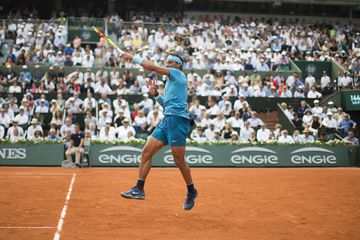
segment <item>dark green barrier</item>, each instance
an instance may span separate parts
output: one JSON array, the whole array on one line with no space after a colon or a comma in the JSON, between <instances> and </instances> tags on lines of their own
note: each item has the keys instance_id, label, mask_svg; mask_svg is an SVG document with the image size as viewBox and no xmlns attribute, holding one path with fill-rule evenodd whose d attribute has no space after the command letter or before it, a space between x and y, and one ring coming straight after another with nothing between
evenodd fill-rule
<instances>
[{"instance_id":1,"label":"dark green barrier","mask_svg":"<svg viewBox=\"0 0 360 240\"><path fill-rule=\"evenodd\" d=\"M323 71L326 71L329 76L333 75L332 74L332 63L330 62L323 62L317 61L319 62L311 61L294 61L295 63L301 71L302 73L303 81L306 78L309 72L315 77L317 83L320 84L320 80L323 75ZM331 81L333 81L333 78L331 78Z\"/></svg>"},{"instance_id":2,"label":"dark green barrier","mask_svg":"<svg viewBox=\"0 0 360 240\"><path fill-rule=\"evenodd\" d=\"M251 146L221 145L208 146L186 146L186 160L190 166L201 167L341 167L350 166L347 149L347 146L319 146L303 145L281 146L273 145ZM135 146L92 144L90 150L90 160L92 166L111 167L125 167L138 166L140 162L141 158L142 145ZM160 167L171 167L175 166L171 152L168 147L160 150L153 158L152 165Z\"/></svg>"},{"instance_id":3,"label":"dark green barrier","mask_svg":"<svg viewBox=\"0 0 360 240\"><path fill-rule=\"evenodd\" d=\"M98 34L94 31L93 31L91 27L86 27L80 26L78 27L69 27L68 32L68 41L71 42L75 39L76 36L80 37L82 41L82 43L91 43L93 44L99 42L100 38Z\"/></svg>"},{"instance_id":4,"label":"dark green barrier","mask_svg":"<svg viewBox=\"0 0 360 240\"><path fill-rule=\"evenodd\" d=\"M358 90L354 90L352 91L342 91L342 105L345 111L360 111L360 91Z\"/></svg>"},{"instance_id":5,"label":"dark green barrier","mask_svg":"<svg viewBox=\"0 0 360 240\"><path fill-rule=\"evenodd\" d=\"M60 144L0 144L0 165L9 165L32 166L60 166L64 158L64 144L58 143Z\"/></svg>"}]
</instances>

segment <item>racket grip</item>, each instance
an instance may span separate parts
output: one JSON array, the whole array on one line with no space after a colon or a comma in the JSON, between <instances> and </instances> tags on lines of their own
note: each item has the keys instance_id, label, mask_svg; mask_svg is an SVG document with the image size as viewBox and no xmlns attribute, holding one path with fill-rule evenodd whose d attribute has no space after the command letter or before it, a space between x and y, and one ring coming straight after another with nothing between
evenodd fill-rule
<instances>
[{"instance_id":1,"label":"racket grip","mask_svg":"<svg viewBox=\"0 0 360 240\"><path fill-rule=\"evenodd\" d=\"M120 56L122 56L124 52L118 47L116 47L117 50Z\"/></svg>"}]
</instances>

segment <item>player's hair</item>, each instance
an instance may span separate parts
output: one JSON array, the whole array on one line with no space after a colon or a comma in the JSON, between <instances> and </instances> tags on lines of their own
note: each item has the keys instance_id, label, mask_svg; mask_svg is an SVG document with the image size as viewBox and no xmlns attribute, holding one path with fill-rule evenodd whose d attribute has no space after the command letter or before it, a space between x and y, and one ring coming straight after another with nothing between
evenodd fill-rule
<instances>
[{"instance_id":1,"label":"player's hair","mask_svg":"<svg viewBox=\"0 0 360 240\"><path fill-rule=\"evenodd\" d=\"M179 54L175 53L170 53L169 55L175 56L179 58L181 61L180 69L182 70L182 68L184 64L184 60L183 59Z\"/></svg>"}]
</instances>

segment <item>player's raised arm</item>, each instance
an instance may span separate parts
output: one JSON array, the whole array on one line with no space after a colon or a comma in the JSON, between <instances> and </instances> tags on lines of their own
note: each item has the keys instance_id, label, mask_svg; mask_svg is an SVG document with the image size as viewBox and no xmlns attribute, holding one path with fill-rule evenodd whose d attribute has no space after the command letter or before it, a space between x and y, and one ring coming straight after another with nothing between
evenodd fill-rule
<instances>
[{"instance_id":1,"label":"player's raised arm","mask_svg":"<svg viewBox=\"0 0 360 240\"><path fill-rule=\"evenodd\" d=\"M135 56L129 53L125 52L120 56L126 60L131 60L140 65L145 69L164 75L169 76L170 74L167 68L168 67L159 66L148 60L142 58L138 55L135 55Z\"/></svg>"}]
</instances>

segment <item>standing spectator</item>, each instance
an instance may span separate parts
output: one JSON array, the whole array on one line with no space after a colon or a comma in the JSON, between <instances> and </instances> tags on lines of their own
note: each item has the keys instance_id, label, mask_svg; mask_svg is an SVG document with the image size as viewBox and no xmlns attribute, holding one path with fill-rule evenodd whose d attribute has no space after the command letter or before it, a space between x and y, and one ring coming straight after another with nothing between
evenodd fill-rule
<instances>
[{"instance_id":1,"label":"standing spectator","mask_svg":"<svg viewBox=\"0 0 360 240\"><path fill-rule=\"evenodd\" d=\"M72 160L72 155L75 155L75 162L77 167L80 167L80 157L84 150L83 146L84 142L84 134L80 131L80 127L79 124L76 124L74 128L74 132L75 133L71 134L71 140L68 149L65 154L68 161L71 162Z\"/></svg>"}]
</instances>

